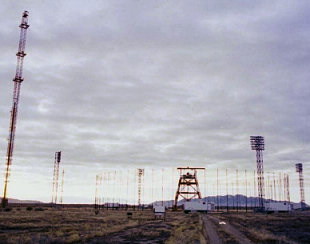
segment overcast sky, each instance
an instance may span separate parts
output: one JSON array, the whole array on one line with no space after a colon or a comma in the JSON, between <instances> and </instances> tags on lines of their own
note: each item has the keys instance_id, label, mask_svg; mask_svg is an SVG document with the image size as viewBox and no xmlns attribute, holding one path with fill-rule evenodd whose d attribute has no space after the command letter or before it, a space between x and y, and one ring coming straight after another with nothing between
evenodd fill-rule
<instances>
[{"instance_id":1,"label":"overcast sky","mask_svg":"<svg viewBox=\"0 0 310 244\"><path fill-rule=\"evenodd\" d=\"M10 111L12 102L13 78L15 74L17 45L19 39L21 15L24 10L29 10L29 24L24 65L24 80L22 84L11 178L9 188L9 197L50 201L51 197L54 151L63 151L62 165L65 169L65 187L64 200L68 202L93 202L95 175L107 168L129 168L146 167L153 168L187 166L203 166L212 172L217 168L226 169L254 170L256 166L255 152L250 150L249 135L261 135L265 137L266 148L264 152L265 170L289 172L293 186L298 184L293 163L304 162L305 173L309 175L310 149L309 119L310 92L309 85L310 49L309 44L310 32L309 1L125 1L9 1L1 0L0 53L0 136L1 170L4 171ZM291 193L295 201L300 200L294 187ZM2 191L4 178L0 176L0 186ZM305 184L309 187L309 179L307 175Z\"/></svg>"}]
</instances>

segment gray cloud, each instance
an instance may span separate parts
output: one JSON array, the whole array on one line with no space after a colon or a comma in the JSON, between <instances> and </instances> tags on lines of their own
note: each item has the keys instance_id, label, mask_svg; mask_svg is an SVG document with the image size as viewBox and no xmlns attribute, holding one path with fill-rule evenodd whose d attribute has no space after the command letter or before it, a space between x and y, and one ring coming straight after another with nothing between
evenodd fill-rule
<instances>
[{"instance_id":1,"label":"gray cloud","mask_svg":"<svg viewBox=\"0 0 310 244\"><path fill-rule=\"evenodd\" d=\"M185 1L147 1L90 1L86 4L78 1L22 1L7 1L0 12L3 17L3 23L0 30L1 37L0 104L0 147L4 162L12 87L12 80L15 70L15 56L19 33L18 26L22 10L27 9L30 13L29 22L30 26L26 48L28 54L25 59L24 70L25 81L22 85L20 110L17 127L16 146L12 171L12 180L16 186L11 194L22 195L19 187L33 177L42 180L44 187L29 183L44 199L48 199L52 172L54 151L62 150L72 193L82 181L89 185L87 198L92 199L94 175L105 167L135 167L139 166L160 167L173 167L189 163L213 167L255 169L255 153L250 151L249 136L258 134L266 137L265 166L267 170L294 170L293 165L295 161L305 162L305 167L309 166L309 91L308 87L309 71L309 7L306 1L295 3L288 1L216 1L210 2L200 1L190 4ZM90 171L83 177L85 170Z\"/></svg>"}]
</instances>

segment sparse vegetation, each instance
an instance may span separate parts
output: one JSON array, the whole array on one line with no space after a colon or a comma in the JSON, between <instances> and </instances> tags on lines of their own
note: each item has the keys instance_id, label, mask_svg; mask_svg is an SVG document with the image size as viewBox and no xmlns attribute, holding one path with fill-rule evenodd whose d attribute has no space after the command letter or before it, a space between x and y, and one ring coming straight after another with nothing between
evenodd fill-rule
<instances>
[{"instance_id":1,"label":"sparse vegetation","mask_svg":"<svg viewBox=\"0 0 310 244\"><path fill-rule=\"evenodd\" d=\"M310 237L310 225L306 224L310 221L310 211L304 211L302 212L297 212L277 214L269 214L269 215L257 213L233 213L229 214L225 213L218 216L221 220L229 222L231 224L244 234L252 241L256 243L309 243Z\"/></svg>"},{"instance_id":2,"label":"sparse vegetation","mask_svg":"<svg viewBox=\"0 0 310 244\"><path fill-rule=\"evenodd\" d=\"M185 214L178 212L180 213L174 213L174 217L172 222L171 220L171 223L172 229L170 238L165 242L169 244L178 243L206 243L206 239L203 235L203 223L200 217L200 214L196 213L193 213Z\"/></svg>"},{"instance_id":3,"label":"sparse vegetation","mask_svg":"<svg viewBox=\"0 0 310 244\"><path fill-rule=\"evenodd\" d=\"M201 231L203 227L199 219L199 214L190 214L186 215L182 213L168 212L165 220L154 220L153 212L149 210L139 211L132 211L132 216L129 220L127 216L127 211L118 211L112 210L106 211L101 211L96 215L92 208L72 208L54 209L50 208L44 211L33 209L36 211L30 211L27 206L27 211L19 211L7 213L3 212L0 216L0 243L73 243L77 242L90 243L120 243L124 241L140 240L142 244L144 240L160 240L161 243L192 243L191 240L195 240L199 243L205 243Z\"/></svg>"},{"instance_id":4,"label":"sparse vegetation","mask_svg":"<svg viewBox=\"0 0 310 244\"><path fill-rule=\"evenodd\" d=\"M38 207L33 210L35 211L44 211L44 208Z\"/></svg>"},{"instance_id":5,"label":"sparse vegetation","mask_svg":"<svg viewBox=\"0 0 310 244\"><path fill-rule=\"evenodd\" d=\"M138 211L132 211L132 217L128 218L127 211L115 210L101 211L96 215L93 209L89 207L81 208L66 207L59 209L49 208L37 206L30 208L35 211L28 210L30 206L26 208L21 207L21 211L3 211L0 214L0 243L118 243L127 242L144 243L155 239L157 243L177 244L196 243L207 243L204 233L204 225L202 219L204 215L199 213L167 212L166 220L155 220L153 214L150 210ZM307 243L310 238L310 226L308 225L310 218L310 212L303 211L290 214L274 214L268 215L256 213L233 213L211 214L210 218L215 217L222 221L229 223L242 233L254 243ZM221 226L217 225L215 220L216 230L224 243L236 243L237 238L231 233ZM23 208L29 211L22 211Z\"/></svg>"}]
</instances>

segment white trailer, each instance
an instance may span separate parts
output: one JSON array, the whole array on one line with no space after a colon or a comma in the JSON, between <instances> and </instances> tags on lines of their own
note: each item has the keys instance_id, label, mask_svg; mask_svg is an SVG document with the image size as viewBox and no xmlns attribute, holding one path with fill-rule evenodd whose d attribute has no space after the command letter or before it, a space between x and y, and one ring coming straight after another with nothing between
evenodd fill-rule
<instances>
[{"instance_id":1,"label":"white trailer","mask_svg":"<svg viewBox=\"0 0 310 244\"><path fill-rule=\"evenodd\" d=\"M290 212L292 209L292 207L290 203L286 202L266 202L265 205L265 211L268 212Z\"/></svg>"},{"instance_id":2,"label":"white trailer","mask_svg":"<svg viewBox=\"0 0 310 244\"><path fill-rule=\"evenodd\" d=\"M154 205L153 207L154 217L156 219L166 218L165 217L165 206L158 206Z\"/></svg>"},{"instance_id":3,"label":"white trailer","mask_svg":"<svg viewBox=\"0 0 310 244\"><path fill-rule=\"evenodd\" d=\"M214 210L211 203L203 202L189 201L184 203L183 208L185 213L192 212L206 212Z\"/></svg>"}]
</instances>

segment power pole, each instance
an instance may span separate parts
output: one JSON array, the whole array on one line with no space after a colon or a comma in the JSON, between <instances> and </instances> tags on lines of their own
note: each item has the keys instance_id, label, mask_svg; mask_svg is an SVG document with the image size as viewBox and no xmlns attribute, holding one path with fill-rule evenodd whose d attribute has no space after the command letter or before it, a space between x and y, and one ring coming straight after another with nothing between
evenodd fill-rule
<instances>
[{"instance_id":1,"label":"power pole","mask_svg":"<svg viewBox=\"0 0 310 244\"><path fill-rule=\"evenodd\" d=\"M218 167L217 170L217 185L216 189L217 193L217 211L219 211L219 186L218 171Z\"/></svg>"},{"instance_id":2,"label":"power pole","mask_svg":"<svg viewBox=\"0 0 310 244\"><path fill-rule=\"evenodd\" d=\"M285 195L286 199L285 200L289 205L290 203L290 196L289 181L289 176L288 174L284 174L284 181Z\"/></svg>"},{"instance_id":3,"label":"power pole","mask_svg":"<svg viewBox=\"0 0 310 244\"><path fill-rule=\"evenodd\" d=\"M264 180L264 174L263 159L263 155L262 151L264 150L264 137L260 136L251 136L250 139L251 144L251 148L252 150L256 150L257 168L257 176L258 190L259 206L259 210L262 211L264 210L264 199L265 195Z\"/></svg>"},{"instance_id":4,"label":"power pole","mask_svg":"<svg viewBox=\"0 0 310 244\"><path fill-rule=\"evenodd\" d=\"M245 191L246 199L245 197L246 203L246 213L248 209L248 199L247 186L248 182L247 184L247 170L245 170Z\"/></svg>"},{"instance_id":5,"label":"power pole","mask_svg":"<svg viewBox=\"0 0 310 244\"><path fill-rule=\"evenodd\" d=\"M138 208L142 207L141 206L141 199L143 184L144 180L141 178L144 178L144 169L137 169L138 177Z\"/></svg>"},{"instance_id":6,"label":"power pole","mask_svg":"<svg viewBox=\"0 0 310 244\"><path fill-rule=\"evenodd\" d=\"M226 203L227 213L229 210L229 206L228 208L229 203L228 190L228 171L226 167Z\"/></svg>"},{"instance_id":7,"label":"power pole","mask_svg":"<svg viewBox=\"0 0 310 244\"><path fill-rule=\"evenodd\" d=\"M276 192L276 183L275 172L273 172L273 181L274 193L273 193L274 195L274 199L272 200L276 200L277 199Z\"/></svg>"},{"instance_id":8,"label":"power pole","mask_svg":"<svg viewBox=\"0 0 310 244\"><path fill-rule=\"evenodd\" d=\"M63 204L63 197L64 183L64 168L62 171L62 176L61 187L61 191L60 204Z\"/></svg>"},{"instance_id":9,"label":"power pole","mask_svg":"<svg viewBox=\"0 0 310 244\"><path fill-rule=\"evenodd\" d=\"M239 176L238 178L239 173L238 172L238 168L236 171L236 193L237 191L236 199L236 203L237 213L239 210L239 178L238 180Z\"/></svg>"},{"instance_id":10,"label":"power pole","mask_svg":"<svg viewBox=\"0 0 310 244\"><path fill-rule=\"evenodd\" d=\"M28 22L28 18L29 12L24 10L22 17L21 23L19 26L21 29L18 51L16 55L17 57L17 61L16 74L13 80L14 82L13 103L11 112L10 127L10 131L8 141L7 155L6 164L5 178L4 187L4 191L1 205L4 209L8 205L7 192L8 179L10 174L10 166L12 163L14 144L16 125L18 110L18 105L20 93L21 84L23 80L22 74L23 70L23 60L26 55L25 50L26 38L27 28L29 27Z\"/></svg>"},{"instance_id":11,"label":"power pole","mask_svg":"<svg viewBox=\"0 0 310 244\"><path fill-rule=\"evenodd\" d=\"M94 205L95 209L95 213L98 214L99 212L99 208L98 195L99 179L99 175L96 175L96 181L95 188L96 186L95 191L95 207Z\"/></svg>"}]
</instances>

